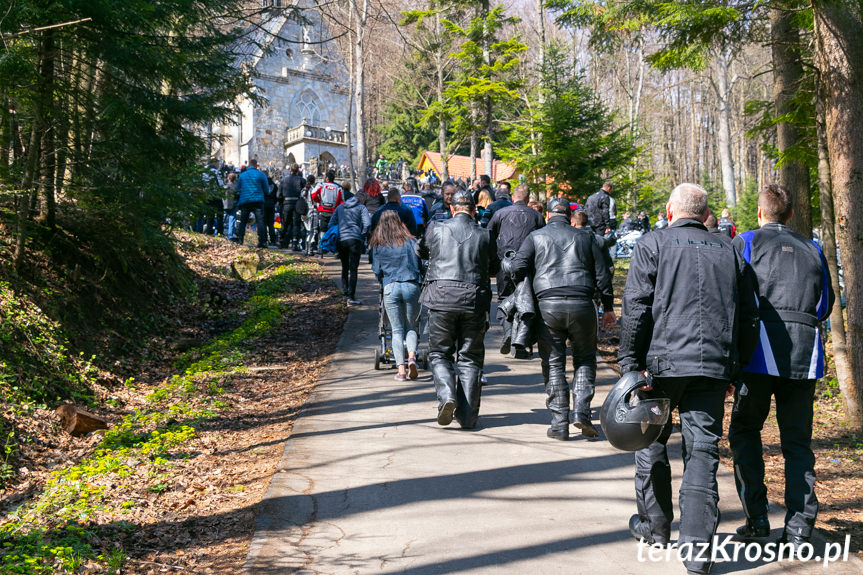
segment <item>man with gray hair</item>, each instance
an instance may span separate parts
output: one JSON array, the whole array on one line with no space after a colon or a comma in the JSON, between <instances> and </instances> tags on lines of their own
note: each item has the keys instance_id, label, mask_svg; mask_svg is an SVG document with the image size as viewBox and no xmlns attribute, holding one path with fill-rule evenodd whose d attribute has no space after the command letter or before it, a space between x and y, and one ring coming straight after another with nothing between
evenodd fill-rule
<instances>
[{"instance_id":1,"label":"man with gray hair","mask_svg":"<svg viewBox=\"0 0 863 575\"><path fill-rule=\"evenodd\" d=\"M681 512L678 547L686 550L681 556L689 573L706 575L712 566L710 545L719 521L716 474L719 462L718 442L721 437L725 395L733 392L733 382L756 348L759 327L753 274L744 260L729 244L718 239L703 226L709 214L707 192L696 184L681 184L674 189L666 205L669 227L644 236L634 247L623 297L619 357L621 375L635 370L648 373L648 385L665 394L679 411L684 447L684 471L679 497ZM665 446L671 433L671 419L656 441L635 453L637 514L631 517L629 527L635 538L651 544L668 544L673 517L670 467Z\"/></svg>"}]
</instances>

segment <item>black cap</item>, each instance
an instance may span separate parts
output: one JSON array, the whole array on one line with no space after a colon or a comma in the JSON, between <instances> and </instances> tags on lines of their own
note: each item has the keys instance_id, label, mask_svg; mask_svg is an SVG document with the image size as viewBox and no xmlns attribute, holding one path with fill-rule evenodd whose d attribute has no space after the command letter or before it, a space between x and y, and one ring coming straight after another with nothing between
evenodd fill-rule
<instances>
[{"instance_id":1,"label":"black cap","mask_svg":"<svg viewBox=\"0 0 863 575\"><path fill-rule=\"evenodd\" d=\"M471 208L475 208L475 203L473 193L467 190L460 190L455 193L451 202L451 205L467 206Z\"/></svg>"},{"instance_id":2,"label":"black cap","mask_svg":"<svg viewBox=\"0 0 863 575\"><path fill-rule=\"evenodd\" d=\"M570 215L571 211L570 202L567 198L558 197L554 197L549 200L548 205L548 212L565 215Z\"/></svg>"}]
</instances>

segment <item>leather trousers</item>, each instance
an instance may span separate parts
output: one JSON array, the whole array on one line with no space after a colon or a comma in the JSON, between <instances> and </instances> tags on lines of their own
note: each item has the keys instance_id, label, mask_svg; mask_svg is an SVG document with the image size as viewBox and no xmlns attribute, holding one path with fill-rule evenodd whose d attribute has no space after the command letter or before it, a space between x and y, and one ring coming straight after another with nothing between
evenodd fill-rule
<instances>
[{"instance_id":1,"label":"leather trousers","mask_svg":"<svg viewBox=\"0 0 863 575\"><path fill-rule=\"evenodd\" d=\"M551 427L556 430L565 428L572 422L580 420L591 421L591 403L595 390L597 330L597 313L592 301L588 299L539 298L540 320L538 324L538 344L547 396L546 404L551 413ZM572 390L573 400L573 409L570 413L570 387L566 377L566 362L567 340L571 349L574 373Z\"/></svg>"},{"instance_id":2,"label":"leather trousers","mask_svg":"<svg viewBox=\"0 0 863 575\"><path fill-rule=\"evenodd\" d=\"M429 336L429 355L436 394L440 405L450 400L456 400L455 417L463 428L473 428L476 424L480 407L481 385L480 380L484 362L484 335L488 327L487 312L443 311L430 310L428 318Z\"/></svg>"}]
</instances>

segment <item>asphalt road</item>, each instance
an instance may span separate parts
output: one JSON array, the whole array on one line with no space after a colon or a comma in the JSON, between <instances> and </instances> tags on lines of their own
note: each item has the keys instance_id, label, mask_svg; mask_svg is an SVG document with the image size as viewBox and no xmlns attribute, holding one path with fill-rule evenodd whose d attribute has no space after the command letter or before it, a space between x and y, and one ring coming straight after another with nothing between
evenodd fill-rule
<instances>
[{"instance_id":1,"label":"asphalt road","mask_svg":"<svg viewBox=\"0 0 863 575\"><path fill-rule=\"evenodd\" d=\"M249 573L398 573L415 575L460 573L529 574L647 574L686 573L674 554L652 558L630 535L626 522L635 511L633 454L617 451L604 440L586 440L573 427L569 443L546 438L548 423L539 360L514 360L497 352L501 329L494 324L486 337L486 376L478 429L470 431L436 425L436 399L429 372L421 371L417 381L395 382L393 369L375 371L373 357L377 341L377 284L364 263L358 293L364 305L352 309L330 366L296 424L281 463L258 510L257 527L244 570ZM718 562L713 572L860 574L863 564L851 553L850 562L835 562L825 570L821 563L747 561L742 553L733 561L733 545L725 548L732 560ZM722 467L719 476L722 518L719 537L730 536L744 518L731 473ZM616 376L606 365L599 364L593 420ZM774 538L779 536L784 511L775 507L771 516ZM678 454L673 459L676 492L683 466ZM326 265L335 278L339 265L328 256ZM679 434L674 434L675 451L679 452ZM814 554L824 556L823 541Z\"/></svg>"}]
</instances>

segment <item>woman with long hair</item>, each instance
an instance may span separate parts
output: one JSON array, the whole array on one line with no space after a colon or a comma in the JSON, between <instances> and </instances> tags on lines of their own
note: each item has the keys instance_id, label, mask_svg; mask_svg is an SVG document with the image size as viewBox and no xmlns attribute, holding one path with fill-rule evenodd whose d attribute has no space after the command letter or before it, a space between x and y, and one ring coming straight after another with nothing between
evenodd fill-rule
<instances>
[{"instance_id":1,"label":"woman with long hair","mask_svg":"<svg viewBox=\"0 0 863 575\"><path fill-rule=\"evenodd\" d=\"M420 294L420 261L415 251L416 241L395 211L385 209L368 242L373 258L373 271L383 287L383 303L392 328L392 346L398 371L395 380L402 381L418 378L416 354L419 339L417 329L420 310L419 298ZM404 355L405 345L408 353L407 362Z\"/></svg>"},{"instance_id":2,"label":"woman with long hair","mask_svg":"<svg viewBox=\"0 0 863 575\"><path fill-rule=\"evenodd\" d=\"M487 190L484 189L479 192L476 205L476 211L475 218L478 223L481 220L487 208L492 202L492 198L490 194Z\"/></svg>"},{"instance_id":3,"label":"woman with long hair","mask_svg":"<svg viewBox=\"0 0 863 575\"><path fill-rule=\"evenodd\" d=\"M365 205L371 215L373 215L386 201L383 194L381 192L381 184L376 178L368 178L363 187L363 193L366 197L365 201Z\"/></svg>"}]
</instances>

